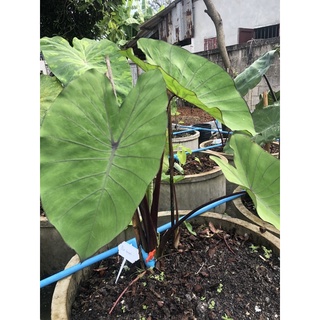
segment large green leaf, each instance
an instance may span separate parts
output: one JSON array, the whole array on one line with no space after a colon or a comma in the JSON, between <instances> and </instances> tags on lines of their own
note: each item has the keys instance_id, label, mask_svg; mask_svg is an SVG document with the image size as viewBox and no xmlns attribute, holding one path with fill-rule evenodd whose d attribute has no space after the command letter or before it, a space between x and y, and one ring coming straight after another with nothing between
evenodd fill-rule
<instances>
[{"instance_id":1,"label":"large green leaf","mask_svg":"<svg viewBox=\"0 0 320 320\"><path fill-rule=\"evenodd\" d=\"M136 85L119 108L109 79L95 70L89 70L73 81L62 91L50 108L41 128L41 200L48 219L58 230L67 244L77 252L82 260L90 256L120 233L129 224L133 214L143 197L149 184L155 176L159 168L161 156L165 145L167 120L166 109L168 100L166 92L166 87L160 72L156 70L140 76Z\"/></svg>"},{"instance_id":2,"label":"large green leaf","mask_svg":"<svg viewBox=\"0 0 320 320\"><path fill-rule=\"evenodd\" d=\"M132 49L128 49L125 53L128 57L145 71L160 67L168 88L172 93L185 100L201 108L232 130L246 130L252 134L255 133L250 111L245 101L240 95L235 86L233 79L218 65L204 58L179 47L162 41L151 39L142 38L137 41L138 47L145 53L147 62L141 60L134 56Z\"/></svg>"},{"instance_id":3,"label":"large green leaf","mask_svg":"<svg viewBox=\"0 0 320 320\"><path fill-rule=\"evenodd\" d=\"M106 39L98 41L85 38L81 39L73 38L73 48L66 39L56 36L51 38L45 37L40 39L40 48L50 69L57 78L65 85L89 69L95 69L101 73L105 74L107 70L106 57L108 57L113 70L111 70L117 93L121 100L129 92L132 87L132 79L130 66L125 58L120 54L120 50L116 44Z\"/></svg>"},{"instance_id":4,"label":"large green leaf","mask_svg":"<svg viewBox=\"0 0 320 320\"><path fill-rule=\"evenodd\" d=\"M235 166L225 162L215 156L210 156L221 168L226 178L231 182L239 185L246 190L254 202L259 216L264 220L272 224L280 230L280 161L264 150L258 145L251 141L250 137L239 133L236 133L231 136L230 142L230 146L234 151L234 162Z\"/></svg>"},{"instance_id":5,"label":"large green leaf","mask_svg":"<svg viewBox=\"0 0 320 320\"><path fill-rule=\"evenodd\" d=\"M42 74L41 76L40 74L40 127L46 115L46 114L50 107L53 102L59 94L63 88L57 78Z\"/></svg>"},{"instance_id":6,"label":"large green leaf","mask_svg":"<svg viewBox=\"0 0 320 320\"><path fill-rule=\"evenodd\" d=\"M253 88L260 82L262 77L266 73L273 62L275 55L279 52L278 49L274 49L267 52L259 58L241 73L234 79L235 84L237 88L241 95L241 96L245 96L249 90Z\"/></svg>"},{"instance_id":7,"label":"large green leaf","mask_svg":"<svg viewBox=\"0 0 320 320\"><path fill-rule=\"evenodd\" d=\"M254 141L259 145L274 141L276 139L280 139L280 103L275 103L273 106L269 106L261 109L255 109L252 114L253 122L254 120L255 129L258 134L254 137Z\"/></svg>"}]
</instances>

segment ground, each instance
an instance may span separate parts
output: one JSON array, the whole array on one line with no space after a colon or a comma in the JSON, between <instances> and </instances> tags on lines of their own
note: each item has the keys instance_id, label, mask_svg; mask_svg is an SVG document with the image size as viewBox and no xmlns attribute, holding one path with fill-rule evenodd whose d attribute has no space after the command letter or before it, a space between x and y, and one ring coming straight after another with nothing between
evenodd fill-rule
<instances>
[{"instance_id":1,"label":"ground","mask_svg":"<svg viewBox=\"0 0 320 320\"><path fill-rule=\"evenodd\" d=\"M172 122L175 123L179 123L185 125L193 125L195 124L209 122L214 120L214 118L200 108L187 106L183 106L178 108L178 113L177 115L172 117Z\"/></svg>"}]
</instances>

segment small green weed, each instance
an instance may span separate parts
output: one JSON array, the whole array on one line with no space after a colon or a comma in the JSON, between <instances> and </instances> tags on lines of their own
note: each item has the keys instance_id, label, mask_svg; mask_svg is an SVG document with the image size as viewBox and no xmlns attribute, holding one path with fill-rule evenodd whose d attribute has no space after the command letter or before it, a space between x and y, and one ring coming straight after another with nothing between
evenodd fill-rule
<instances>
[{"instance_id":1,"label":"small green weed","mask_svg":"<svg viewBox=\"0 0 320 320\"><path fill-rule=\"evenodd\" d=\"M249 248L251 249L251 252L258 252L258 250L256 250L260 247L258 246L256 246L252 244Z\"/></svg>"},{"instance_id":2,"label":"small green weed","mask_svg":"<svg viewBox=\"0 0 320 320\"><path fill-rule=\"evenodd\" d=\"M215 306L215 302L213 299L209 300L208 307L208 308L212 310L212 308L213 310Z\"/></svg>"},{"instance_id":3,"label":"small green weed","mask_svg":"<svg viewBox=\"0 0 320 320\"><path fill-rule=\"evenodd\" d=\"M268 259L272 256L272 250L271 249L269 250L264 246L262 246L262 248L264 252L264 256L267 260Z\"/></svg>"},{"instance_id":4,"label":"small green weed","mask_svg":"<svg viewBox=\"0 0 320 320\"><path fill-rule=\"evenodd\" d=\"M156 280L161 282L164 281L164 272L159 273L161 274L155 275L150 275L150 278L156 279Z\"/></svg>"},{"instance_id":5,"label":"small green weed","mask_svg":"<svg viewBox=\"0 0 320 320\"><path fill-rule=\"evenodd\" d=\"M184 224L189 232L190 233L195 236L197 235L195 231L194 233L192 226L189 222L185 221L184 220Z\"/></svg>"},{"instance_id":6,"label":"small green weed","mask_svg":"<svg viewBox=\"0 0 320 320\"><path fill-rule=\"evenodd\" d=\"M217 289L217 292L220 293L222 292L223 285L224 284L220 283Z\"/></svg>"}]
</instances>

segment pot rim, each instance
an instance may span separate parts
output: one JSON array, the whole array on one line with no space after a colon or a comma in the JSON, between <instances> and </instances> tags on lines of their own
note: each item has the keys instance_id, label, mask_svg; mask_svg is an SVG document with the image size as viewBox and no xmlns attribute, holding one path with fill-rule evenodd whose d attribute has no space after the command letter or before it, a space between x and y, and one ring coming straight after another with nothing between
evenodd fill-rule
<instances>
[{"instance_id":1,"label":"pot rim","mask_svg":"<svg viewBox=\"0 0 320 320\"><path fill-rule=\"evenodd\" d=\"M233 198L233 203L238 211L247 219L251 222L261 227L265 228L265 229L278 237L280 236L280 232L276 227L269 223L263 220L259 217L254 214L249 210L246 208L242 201L241 197L238 198L234 199ZM239 192L243 190L239 185L234 191L233 193L235 193Z\"/></svg>"}]
</instances>

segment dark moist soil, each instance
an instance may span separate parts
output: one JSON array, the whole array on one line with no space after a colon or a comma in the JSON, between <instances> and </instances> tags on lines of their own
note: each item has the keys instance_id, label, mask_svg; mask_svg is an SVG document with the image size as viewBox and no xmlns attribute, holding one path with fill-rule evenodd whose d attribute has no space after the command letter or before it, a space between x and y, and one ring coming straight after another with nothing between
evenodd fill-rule
<instances>
[{"instance_id":1,"label":"dark moist soil","mask_svg":"<svg viewBox=\"0 0 320 320\"><path fill-rule=\"evenodd\" d=\"M209 158L210 154L200 153L196 153L194 154L187 154L187 159L185 164L181 165L184 171L184 175L192 175L210 171L214 169L217 165L214 161ZM174 169L174 175L178 175L181 174L178 170ZM169 172L166 173L169 174Z\"/></svg>"},{"instance_id":2,"label":"dark moist soil","mask_svg":"<svg viewBox=\"0 0 320 320\"><path fill-rule=\"evenodd\" d=\"M280 262L278 257L272 253L270 258L266 256L263 247L256 247L250 240L235 234L222 232L217 225L192 225L196 235L191 234L185 227L181 227L180 243L177 249L169 242L162 258L158 260L153 272L141 270L140 263L131 264L127 262L116 285L115 281L123 259L118 256L114 256L100 262L94 269L89 279L81 284L76 298L72 308L72 320L131 319L144 320L165 319L180 320L203 319L256 320L280 319Z\"/></svg>"},{"instance_id":3,"label":"dark moist soil","mask_svg":"<svg viewBox=\"0 0 320 320\"><path fill-rule=\"evenodd\" d=\"M253 213L258 217L259 217L256 210L255 206L252 200L248 194L246 192L241 198L242 203L247 209Z\"/></svg>"}]
</instances>

